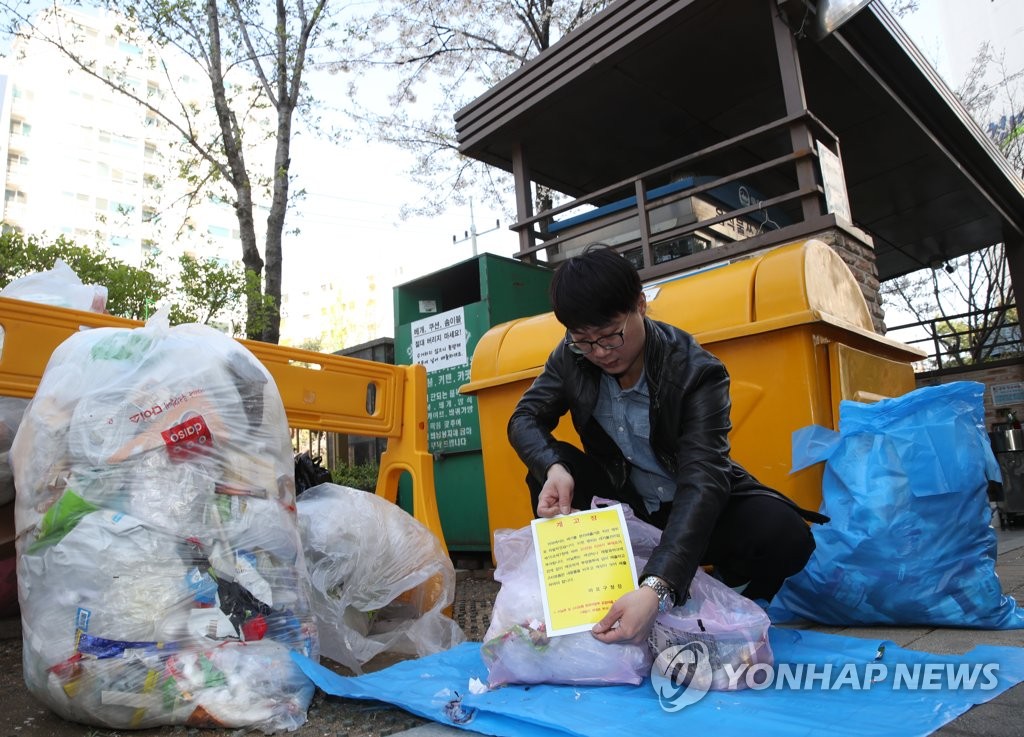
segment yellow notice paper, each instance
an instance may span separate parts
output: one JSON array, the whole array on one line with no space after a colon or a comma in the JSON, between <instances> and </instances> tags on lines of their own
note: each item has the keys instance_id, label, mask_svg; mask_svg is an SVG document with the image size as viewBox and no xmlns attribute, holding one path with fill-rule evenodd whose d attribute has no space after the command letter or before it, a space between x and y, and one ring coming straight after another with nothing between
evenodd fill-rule
<instances>
[{"instance_id":1,"label":"yellow notice paper","mask_svg":"<svg viewBox=\"0 0 1024 737\"><path fill-rule=\"evenodd\" d=\"M550 636L587 631L607 613L613 602L626 593L636 589L636 572L629 537L621 507L616 505L545 519L533 519L532 524L533 538L541 583L546 628Z\"/></svg>"}]
</instances>

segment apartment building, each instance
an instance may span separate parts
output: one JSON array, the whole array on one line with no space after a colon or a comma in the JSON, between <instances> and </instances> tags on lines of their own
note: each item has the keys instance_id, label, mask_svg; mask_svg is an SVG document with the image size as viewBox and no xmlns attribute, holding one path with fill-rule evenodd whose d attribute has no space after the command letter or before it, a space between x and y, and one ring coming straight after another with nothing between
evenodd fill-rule
<instances>
[{"instance_id":1,"label":"apartment building","mask_svg":"<svg viewBox=\"0 0 1024 737\"><path fill-rule=\"evenodd\" d=\"M51 238L64 235L80 245L102 249L128 264L139 265L150 252L170 259L183 252L232 261L240 259L238 224L225 192L208 193L188 206L188 186L176 175L187 151L180 133L154 113L78 67L64 53L42 37L16 39L2 69L2 109L0 121L0 159L5 187L3 211L3 226ZM161 51L158 64L155 52L125 41L115 27L124 20L110 13L63 9L58 18L37 18L41 33L52 37L58 31L84 59L93 60L95 71L121 79L133 93L165 110L180 104L209 109L209 83L193 60Z\"/></svg>"}]
</instances>

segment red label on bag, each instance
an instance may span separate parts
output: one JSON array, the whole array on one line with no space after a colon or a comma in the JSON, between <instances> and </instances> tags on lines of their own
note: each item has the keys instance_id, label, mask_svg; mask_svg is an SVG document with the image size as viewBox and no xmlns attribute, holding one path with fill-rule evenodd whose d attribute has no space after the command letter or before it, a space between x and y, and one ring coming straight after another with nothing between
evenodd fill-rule
<instances>
[{"instance_id":1,"label":"red label on bag","mask_svg":"<svg viewBox=\"0 0 1024 737\"><path fill-rule=\"evenodd\" d=\"M209 453L212 448L213 442L212 434L202 416L198 415L169 428L161 433L163 439L173 460L185 460L193 455Z\"/></svg>"}]
</instances>

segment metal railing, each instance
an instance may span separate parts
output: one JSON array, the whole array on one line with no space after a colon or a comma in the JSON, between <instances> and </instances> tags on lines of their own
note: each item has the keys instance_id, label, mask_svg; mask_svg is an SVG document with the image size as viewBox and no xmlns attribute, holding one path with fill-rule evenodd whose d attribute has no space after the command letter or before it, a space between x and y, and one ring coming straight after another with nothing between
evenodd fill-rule
<instances>
[{"instance_id":1,"label":"metal railing","mask_svg":"<svg viewBox=\"0 0 1024 737\"><path fill-rule=\"evenodd\" d=\"M938 372L977 367L983 364L1024 358L1024 347L1016 304L1007 304L997 307L972 311L888 327L886 332L887 336L928 351L928 355L914 364L915 373Z\"/></svg>"},{"instance_id":2,"label":"metal railing","mask_svg":"<svg viewBox=\"0 0 1024 737\"><path fill-rule=\"evenodd\" d=\"M568 202L552 207L512 225L524 245L515 257L533 263L542 251L551 264L568 258L591 242L610 244L632 260L645 278L655 271L702 265L800 236L825 226L813 218L825 214L824 199L816 141L838 154L838 138L809 111L786 116ZM813 183L799 177L798 168L810 164L815 172ZM793 146L793 139L807 141L806 146ZM724 191L739 195L723 199Z\"/></svg>"}]
</instances>

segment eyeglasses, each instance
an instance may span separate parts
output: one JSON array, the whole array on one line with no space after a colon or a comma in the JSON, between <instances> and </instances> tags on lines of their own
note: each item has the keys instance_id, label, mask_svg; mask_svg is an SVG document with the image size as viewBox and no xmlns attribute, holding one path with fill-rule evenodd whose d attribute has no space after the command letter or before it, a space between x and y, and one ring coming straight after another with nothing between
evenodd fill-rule
<instances>
[{"instance_id":1,"label":"eyeglasses","mask_svg":"<svg viewBox=\"0 0 1024 737\"><path fill-rule=\"evenodd\" d=\"M628 316L622 327L619 331L600 337L593 341L587 340L572 340L568 332L564 341L569 350L579 355L586 355L593 351L595 347L600 347L606 350L612 350L621 347L624 343L624 334L625 328L628 323Z\"/></svg>"}]
</instances>

